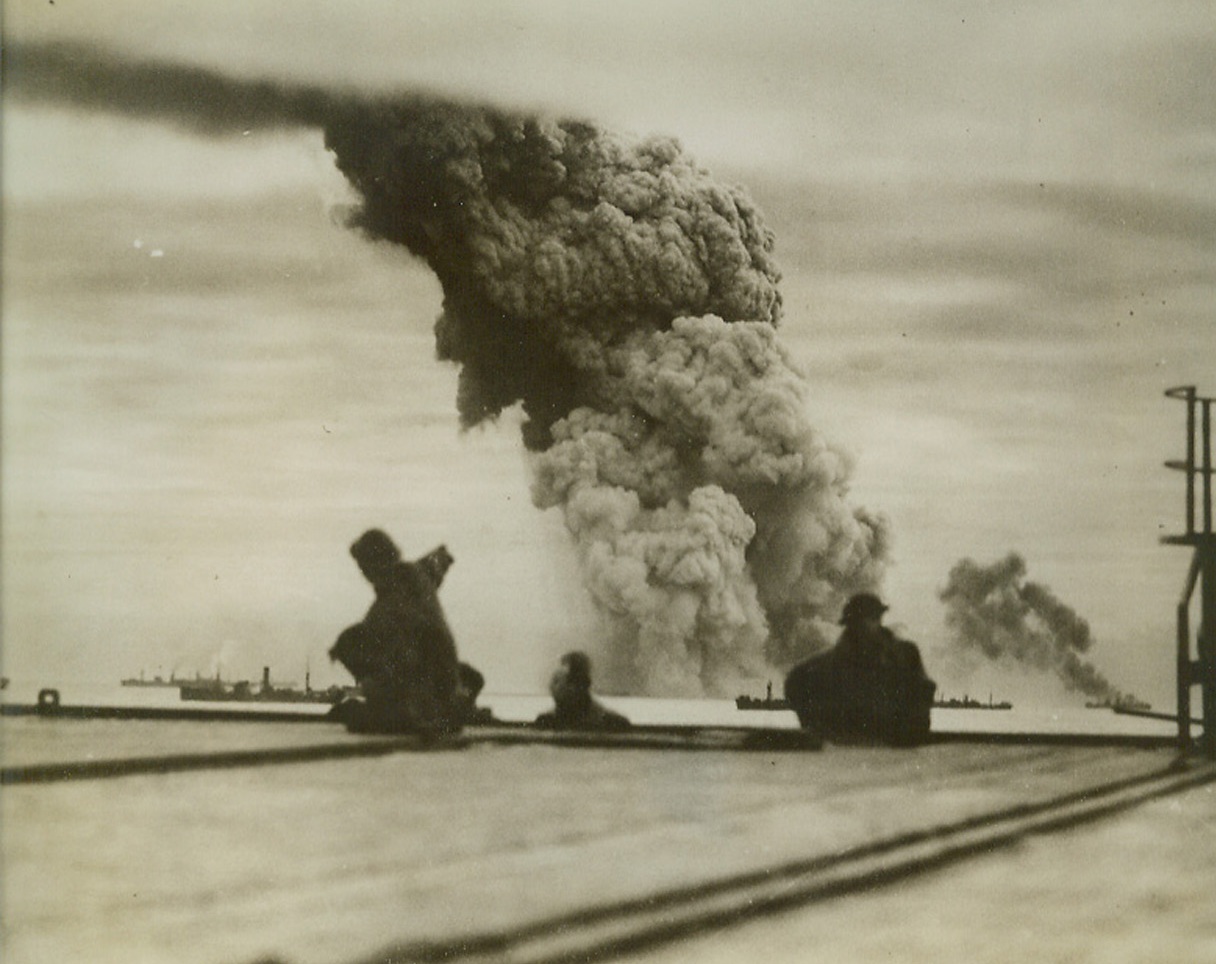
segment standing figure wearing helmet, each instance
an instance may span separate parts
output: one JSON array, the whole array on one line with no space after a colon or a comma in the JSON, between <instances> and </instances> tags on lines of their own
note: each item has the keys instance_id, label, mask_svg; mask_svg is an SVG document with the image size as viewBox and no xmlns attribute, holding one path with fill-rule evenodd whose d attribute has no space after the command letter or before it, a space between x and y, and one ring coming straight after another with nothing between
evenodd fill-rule
<instances>
[{"instance_id":1,"label":"standing figure wearing helmet","mask_svg":"<svg viewBox=\"0 0 1216 964\"><path fill-rule=\"evenodd\" d=\"M797 713L802 726L838 743L878 742L909 747L924 742L928 734L935 683L926 675L917 645L899 639L881 623L887 607L874 594L862 593L847 600L840 623L845 627L835 647L794 667L785 680L785 695Z\"/></svg>"}]
</instances>

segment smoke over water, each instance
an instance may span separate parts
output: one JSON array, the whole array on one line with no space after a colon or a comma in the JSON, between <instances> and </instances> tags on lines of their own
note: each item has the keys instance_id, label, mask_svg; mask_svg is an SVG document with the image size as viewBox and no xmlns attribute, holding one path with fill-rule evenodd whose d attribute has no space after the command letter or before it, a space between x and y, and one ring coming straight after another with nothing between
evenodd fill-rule
<instances>
[{"instance_id":1,"label":"smoke over water","mask_svg":"<svg viewBox=\"0 0 1216 964\"><path fill-rule=\"evenodd\" d=\"M1086 621L1041 584L1026 580L1026 564L1018 553L1012 553L986 567L966 558L954 565L939 596L946 606L946 621L952 653L965 666L974 666L978 657L1054 673L1068 689L1096 699L1115 701L1131 698L1110 684L1096 668L1081 658L1092 646L1090 627Z\"/></svg>"},{"instance_id":2,"label":"smoke over water","mask_svg":"<svg viewBox=\"0 0 1216 964\"><path fill-rule=\"evenodd\" d=\"M522 432L534 464L533 500L539 508L560 508L579 551L588 590L613 627L613 646L599 677L606 686L655 695L729 695L741 680L781 670L824 644L845 596L880 584L889 541L885 520L846 503L850 461L810 427L806 413L808 388L776 336L782 308L772 237L745 193L718 183L670 138L622 139L581 121L563 121L418 95L387 97L234 80L197 68L117 62L95 52L44 46L9 49L5 87L22 97L167 121L210 135L292 125L320 127L338 167L361 199L352 226L423 258L443 284L443 308L435 327L437 355L460 366L457 406L462 424L472 427L519 403L526 418Z\"/></svg>"}]
</instances>

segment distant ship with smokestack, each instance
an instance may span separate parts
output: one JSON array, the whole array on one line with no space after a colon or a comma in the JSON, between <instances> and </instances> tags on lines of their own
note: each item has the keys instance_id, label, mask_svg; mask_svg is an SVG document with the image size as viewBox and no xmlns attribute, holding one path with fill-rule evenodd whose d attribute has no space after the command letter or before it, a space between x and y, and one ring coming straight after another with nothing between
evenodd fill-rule
<instances>
[{"instance_id":1,"label":"distant ship with smokestack","mask_svg":"<svg viewBox=\"0 0 1216 964\"><path fill-rule=\"evenodd\" d=\"M202 680L181 684L180 689L180 698L185 701L294 703L316 703L333 704L352 694L355 688L335 685L323 690L311 689L310 674L306 672L304 689L287 686L275 686L271 683L269 667L264 667L260 686L256 688L247 680L230 683L221 680L218 675L214 680Z\"/></svg>"},{"instance_id":2,"label":"distant ship with smokestack","mask_svg":"<svg viewBox=\"0 0 1216 964\"><path fill-rule=\"evenodd\" d=\"M772 682L768 681L766 695L763 699L745 695L739 695L735 701L737 710L791 710L792 707L788 700L780 698L774 698Z\"/></svg>"},{"instance_id":3,"label":"distant ship with smokestack","mask_svg":"<svg viewBox=\"0 0 1216 964\"><path fill-rule=\"evenodd\" d=\"M158 674L149 679L145 677L145 672L141 670L139 676L122 679L120 684L124 687L145 687L178 688L182 686L208 682L197 674L194 679L178 677L173 672L168 679Z\"/></svg>"},{"instance_id":4,"label":"distant ship with smokestack","mask_svg":"<svg viewBox=\"0 0 1216 964\"><path fill-rule=\"evenodd\" d=\"M986 703L966 695L961 698L943 696L934 700L932 706L937 709L1009 710L1013 709L1013 704L1008 700L995 701L991 693ZM738 710L789 710L793 708L787 699L774 698L771 680L767 686L765 697L759 698L744 694L736 697L735 703ZM1086 704L1091 707L1096 704ZM1146 703L1143 708L1148 708Z\"/></svg>"},{"instance_id":5,"label":"distant ship with smokestack","mask_svg":"<svg viewBox=\"0 0 1216 964\"><path fill-rule=\"evenodd\" d=\"M961 698L952 698L943 697L935 699L932 704L933 708L944 709L1008 710L1013 708L1012 703L1006 700L995 701L990 693L987 703L982 702L965 695Z\"/></svg>"}]
</instances>

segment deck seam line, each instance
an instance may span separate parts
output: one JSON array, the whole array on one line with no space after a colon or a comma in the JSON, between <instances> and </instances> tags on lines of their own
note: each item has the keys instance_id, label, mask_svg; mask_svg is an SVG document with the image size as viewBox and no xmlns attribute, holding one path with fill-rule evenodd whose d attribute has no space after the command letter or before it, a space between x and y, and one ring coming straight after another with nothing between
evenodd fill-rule
<instances>
[{"instance_id":1,"label":"deck seam line","mask_svg":"<svg viewBox=\"0 0 1216 964\"><path fill-rule=\"evenodd\" d=\"M814 858L691 888L684 888L545 919L499 932L397 945L357 962L363 964L510 962L514 964L582 964L636 952L859 891L879 887L1021 842L1028 837L1063 830L1119 813L1149 801L1216 781L1216 765L1202 764L1188 772L1171 768L1074 792L1044 801L968 818L946 826L897 836L825 857Z\"/></svg>"}]
</instances>

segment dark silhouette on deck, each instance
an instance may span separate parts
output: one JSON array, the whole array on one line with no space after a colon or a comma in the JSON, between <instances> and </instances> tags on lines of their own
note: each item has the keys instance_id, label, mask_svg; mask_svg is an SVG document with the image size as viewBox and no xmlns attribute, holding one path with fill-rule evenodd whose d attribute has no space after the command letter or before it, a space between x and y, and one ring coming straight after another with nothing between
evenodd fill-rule
<instances>
[{"instance_id":1,"label":"dark silhouette on deck","mask_svg":"<svg viewBox=\"0 0 1216 964\"><path fill-rule=\"evenodd\" d=\"M379 529L366 531L351 547L351 554L373 587L376 597L363 620L343 631L328 653L354 676L366 699L346 702L335 707L334 716L358 731L407 733L435 736L459 731L462 716L458 698L458 663L455 643L438 600L437 589L453 559L443 546L415 562L404 561L391 537Z\"/></svg>"},{"instance_id":2,"label":"dark silhouette on deck","mask_svg":"<svg viewBox=\"0 0 1216 964\"><path fill-rule=\"evenodd\" d=\"M787 677L784 690L803 727L820 733L823 737L836 742L874 742L900 746L913 746L926 741L930 726L930 711L936 685L925 673L917 645L900 639L880 623L887 607L875 596L867 593L854 596L846 604L841 621L845 628L835 647L796 666Z\"/></svg>"},{"instance_id":3,"label":"dark silhouette on deck","mask_svg":"<svg viewBox=\"0 0 1216 964\"><path fill-rule=\"evenodd\" d=\"M557 729L588 730L619 730L629 728L631 724L626 717L606 708L593 697L591 691L591 665L589 657L585 653L574 651L564 654L550 682L550 692L554 700L554 709L538 716L536 726Z\"/></svg>"}]
</instances>

